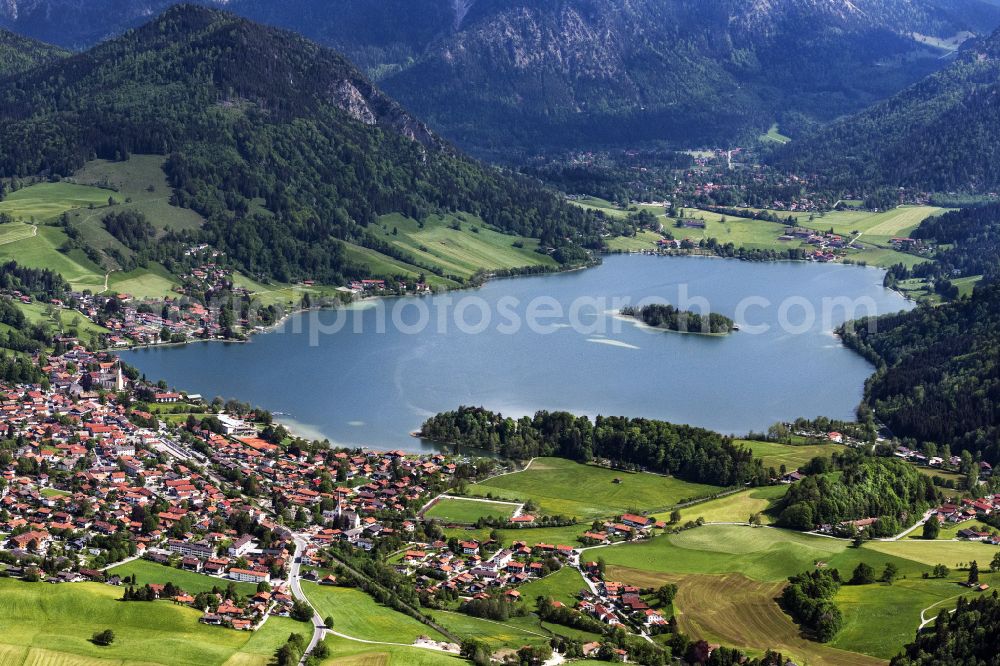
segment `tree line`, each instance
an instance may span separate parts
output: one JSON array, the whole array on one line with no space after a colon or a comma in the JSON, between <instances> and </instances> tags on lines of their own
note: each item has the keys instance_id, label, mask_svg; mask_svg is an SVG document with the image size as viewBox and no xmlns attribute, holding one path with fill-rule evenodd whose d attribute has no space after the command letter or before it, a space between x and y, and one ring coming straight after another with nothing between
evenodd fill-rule
<instances>
[{"instance_id":1,"label":"tree line","mask_svg":"<svg viewBox=\"0 0 1000 666\"><path fill-rule=\"evenodd\" d=\"M525 416L517 420L480 408L464 406L455 411L440 413L428 419L422 426L421 437L494 452L511 459L526 459L538 456L557 456L581 462L589 462L597 458L607 459L614 463L672 475L688 481L724 486L767 483L768 478L762 462L749 449L735 443L732 438L701 428L642 418L597 416L594 420L564 412L539 411L532 417Z\"/></svg>"}]
</instances>

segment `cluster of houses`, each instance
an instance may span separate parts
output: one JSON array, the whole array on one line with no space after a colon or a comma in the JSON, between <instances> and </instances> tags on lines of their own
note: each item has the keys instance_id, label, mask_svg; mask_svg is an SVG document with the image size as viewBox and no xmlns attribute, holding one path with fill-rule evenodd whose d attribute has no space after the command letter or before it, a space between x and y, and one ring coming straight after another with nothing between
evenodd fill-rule
<instances>
[{"instance_id":1,"label":"cluster of houses","mask_svg":"<svg viewBox=\"0 0 1000 666\"><path fill-rule=\"evenodd\" d=\"M443 541L416 545L405 552L396 570L413 577L419 589L434 593L444 589L468 598L483 598L499 592L512 600L521 599L517 587L574 561L579 552L570 545L538 543L530 547L526 541L516 541L506 548L499 548L492 542L482 544L475 540L466 540L450 545Z\"/></svg>"},{"instance_id":2,"label":"cluster of houses","mask_svg":"<svg viewBox=\"0 0 1000 666\"><path fill-rule=\"evenodd\" d=\"M208 338L222 336L223 330L219 323L219 314L217 310L211 310L197 301L181 296L154 301L138 301L128 294L98 295L75 293L72 296L80 311L91 320L107 328L110 332L106 337L107 346L113 348L123 348L135 345L146 345L167 342L181 342L195 338Z\"/></svg>"},{"instance_id":3,"label":"cluster of houses","mask_svg":"<svg viewBox=\"0 0 1000 666\"><path fill-rule=\"evenodd\" d=\"M934 248L923 240L904 237L895 237L890 239L889 243L892 249L902 252L921 255L929 254Z\"/></svg>"},{"instance_id":4,"label":"cluster of houses","mask_svg":"<svg viewBox=\"0 0 1000 666\"><path fill-rule=\"evenodd\" d=\"M940 456L930 456L902 445L898 445L893 452L894 456L918 465L944 469L956 469L960 468L962 464L962 460L960 456L956 455L949 456L947 460ZM981 479L989 478L993 473L993 468L991 464L985 461L981 461L977 463L979 470L979 475Z\"/></svg>"},{"instance_id":5,"label":"cluster of houses","mask_svg":"<svg viewBox=\"0 0 1000 666\"><path fill-rule=\"evenodd\" d=\"M364 279L360 280L352 280L348 285L346 289L351 293L355 295L370 295L387 293L391 291L394 293L404 293L411 292L419 294L431 292L431 288L426 282L420 281L411 283L399 282L394 285L389 281L382 279Z\"/></svg>"},{"instance_id":6,"label":"cluster of houses","mask_svg":"<svg viewBox=\"0 0 1000 666\"><path fill-rule=\"evenodd\" d=\"M974 499L966 498L956 502L949 502L938 507L931 518L937 520L941 523L960 524L989 516L995 512L1000 511L1000 493ZM966 527L958 530L956 534L958 538L974 541L981 541L993 545L1000 545L1000 537L995 530L988 531L974 527Z\"/></svg>"}]
</instances>

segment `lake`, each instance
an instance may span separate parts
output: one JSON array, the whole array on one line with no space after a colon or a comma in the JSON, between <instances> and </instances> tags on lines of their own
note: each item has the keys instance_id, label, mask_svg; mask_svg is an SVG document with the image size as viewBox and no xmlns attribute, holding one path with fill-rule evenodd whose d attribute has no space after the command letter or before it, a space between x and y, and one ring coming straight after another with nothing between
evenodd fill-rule
<instances>
[{"instance_id":1,"label":"lake","mask_svg":"<svg viewBox=\"0 0 1000 666\"><path fill-rule=\"evenodd\" d=\"M514 417L543 409L589 414L641 416L701 426L732 434L766 430L772 423L801 416L852 419L873 366L843 346L831 331L848 317L910 309L913 303L882 287L882 270L845 265L792 262L755 263L709 258L616 255L595 268L551 275L495 280L476 290L433 296L370 300L343 310L315 311L292 316L282 326L243 343L208 342L122 352L121 357L150 377L194 393L242 400L269 409L298 433L347 445L429 451L434 446L409 436L429 415L464 405L481 405ZM621 305L660 301L697 312L704 306L734 319L742 330L720 337L652 330L615 316Z\"/></svg>"}]
</instances>

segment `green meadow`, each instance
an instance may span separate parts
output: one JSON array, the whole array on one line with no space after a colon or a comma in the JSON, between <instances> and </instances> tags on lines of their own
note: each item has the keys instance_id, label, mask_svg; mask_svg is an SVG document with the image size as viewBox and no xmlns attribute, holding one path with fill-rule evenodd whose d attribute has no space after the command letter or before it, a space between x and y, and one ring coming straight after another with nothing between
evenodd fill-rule
<instances>
[{"instance_id":1,"label":"green meadow","mask_svg":"<svg viewBox=\"0 0 1000 666\"><path fill-rule=\"evenodd\" d=\"M230 582L234 582L237 591L242 595L253 594L256 590L256 585L249 583L243 583L226 580L159 564L148 560L138 559L109 569L109 573L121 576L136 575L137 585L152 584L163 584L171 582L190 594L194 594L204 591L209 591L214 587L224 590Z\"/></svg>"},{"instance_id":2,"label":"green meadow","mask_svg":"<svg viewBox=\"0 0 1000 666\"><path fill-rule=\"evenodd\" d=\"M762 523L766 524L771 522L771 517L765 513L787 490L788 486L778 485L745 490L680 509L681 520L685 521L700 518L707 522L747 522L751 515L760 514ZM665 520L669 519L669 511L655 517Z\"/></svg>"},{"instance_id":3,"label":"green meadow","mask_svg":"<svg viewBox=\"0 0 1000 666\"><path fill-rule=\"evenodd\" d=\"M377 602L363 591L353 588L321 585L308 582L302 582L303 591L323 618L333 616L335 630L359 639L406 644L410 644L422 636L439 641L447 639L428 626L410 617Z\"/></svg>"},{"instance_id":4,"label":"green meadow","mask_svg":"<svg viewBox=\"0 0 1000 666\"><path fill-rule=\"evenodd\" d=\"M542 514L575 517L582 520L612 516L631 511L654 511L666 509L682 501L707 496L721 491L718 487L686 482L675 478L645 473L628 473L556 458L536 458L527 470L504 475L470 486L469 494L522 501L530 499L537 504Z\"/></svg>"},{"instance_id":5,"label":"green meadow","mask_svg":"<svg viewBox=\"0 0 1000 666\"><path fill-rule=\"evenodd\" d=\"M789 472L804 465L817 456L829 457L835 452L843 452L846 447L832 442L817 444L790 445L773 442L750 440L737 440L737 444L742 444L752 451L755 457L760 457L766 468L773 467L778 471L783 464Z\"/></svg>"},{"instance_id":6,"label":"green meadow","mask_svg":"<svg viewBox=\"0 0 1000 666\"><path fill-rule=\"evenodd\" d=\"M535 602L538 597L550 597L571 606L576 602L578 592L588 588L579 571L575 568L567 566L550 575L523 585L519 589L523 599L531 608L535 608Z\"/></svg>"},{"instance_id":7,"label":"green meadow","mask_svg":"<svg viewBox=\"0 0 1000 666\"><path fill-rule=\"evenodd\" d=\"M378 238L415 257L421 264L440 267L445 274L468 278L480 270L512 269L528 266L543 266L556 267L557 263L547 255L536 252L539 246L538 240L500 233L488 227L477 217L462 213L444 216L432 214L420 224L415 220L399 214L384 215L370 231ZM514 247L516 242L522 247Z\"/></svg>"},{"instance_id":8,"label":"green meadow","mask_svg":"<svg viewBox=\"0 0 1000 666\"><path fill-rule=\"evenodd\" d=\"M958 595L975 594L957 584L967 576L963 569L975 558L985 571L997 548L979 543L907 540L892 542L871 541L856 549L849 542L779 529L724 525L708 525L672 535L662 535L645 542L587 550L583 558L604 558L609 578L648 587L675 581L682 590L674 604L681 627L692 634L755 650L773 647L814 664L873 663L869 658L886 659L897 653L921 624L920 611L934 604L952 608ZM843 585L835 600L844 614L845 626L829 646L805 640L774 601L788 576L820 567L837 568L846 579L861 561L871 565L878 575L890 561L899 569L899 579L892 585L881 583L859 586ZM951 567L952 573L947 579L922 578L939 562ZM692 516L699 513L713 503L693 507ZM983 580L992 584L994 574L983 574ZM713 501L722 503L736 496Z\"/></svg>"},{"instance_id":9,"label":"green meadow","mask_svg":"<svg viewBox=\"0 0 1000 666\"><path fill-rule=\"evenodd\" d=\"M0 203L0 213L5 213L20 221L31 223L43 223L55 220L66 211L91 206L108 206L109 197L118 199L117 194L110 190L67 182L46 183L31 185L10 193Z\"/></svg>"},{"instance_id":10,"label":"green meadow","mask_svg":"<svg viewBox=\"0 0 1000 666\"><path fill-rule=\"evenodd\" d=\"M509 503L484 501L472 499L450 498L441 498L424 514L426 518L436 519L443 522L471 524L475 523L481 518L509 519L517 507Z\"/></svg>"},{"instance_id":11,"label":"green meadow","mask_svg":"<svg viewBox=\"0 0 1000 666\"><path fill-rule=\"evenodd\" d=\"M324 641L329 653L328 657L322 662L321 666L457 666L469 663L456 655L428 649L387 645L367 644L348 640L330 634ZM228 666L242 666L233 664Z\"/></svg>"},{"instance_id":12,"label":"green meadow","mask_svg":"<svg viewBox=\"0 0 1000 666\"><path fill-rule=\"evenodd\" d=\"M270 618L260 631L252 633L199 624L200 611L168 601L146 602L121 602L122 589L97 583L79 583L54 585L0 578L0 664L81 665L86 666L156 664L204 666L220 666L227 663L242 666L265 666L292 631L309 634L310 625L283 618ZM101 647L89 642L93 633L112 628L117 638L111 646Z\"/></svg>"}]
</instances>

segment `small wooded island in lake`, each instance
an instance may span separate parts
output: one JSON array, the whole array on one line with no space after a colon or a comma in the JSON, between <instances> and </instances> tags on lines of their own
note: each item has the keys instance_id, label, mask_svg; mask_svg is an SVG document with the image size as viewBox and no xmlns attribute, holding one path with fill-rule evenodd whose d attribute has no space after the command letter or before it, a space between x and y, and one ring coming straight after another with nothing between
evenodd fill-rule
<instances>
[{"instance_id":1,"label":"small wooded island in lake","mask_svg":"<svg viewBox=\"0 0 1000 666\"><path fill-rule=\"evenodd\" d=\"M701 315L697 313L678 309L668 304L650 304L642 307L626 306L619 311L622 316L638 319L648 326L673 331L709 335L725 335L736 329L735 322L726 316L716 313Z\"/></svg>"}]
</instances>

